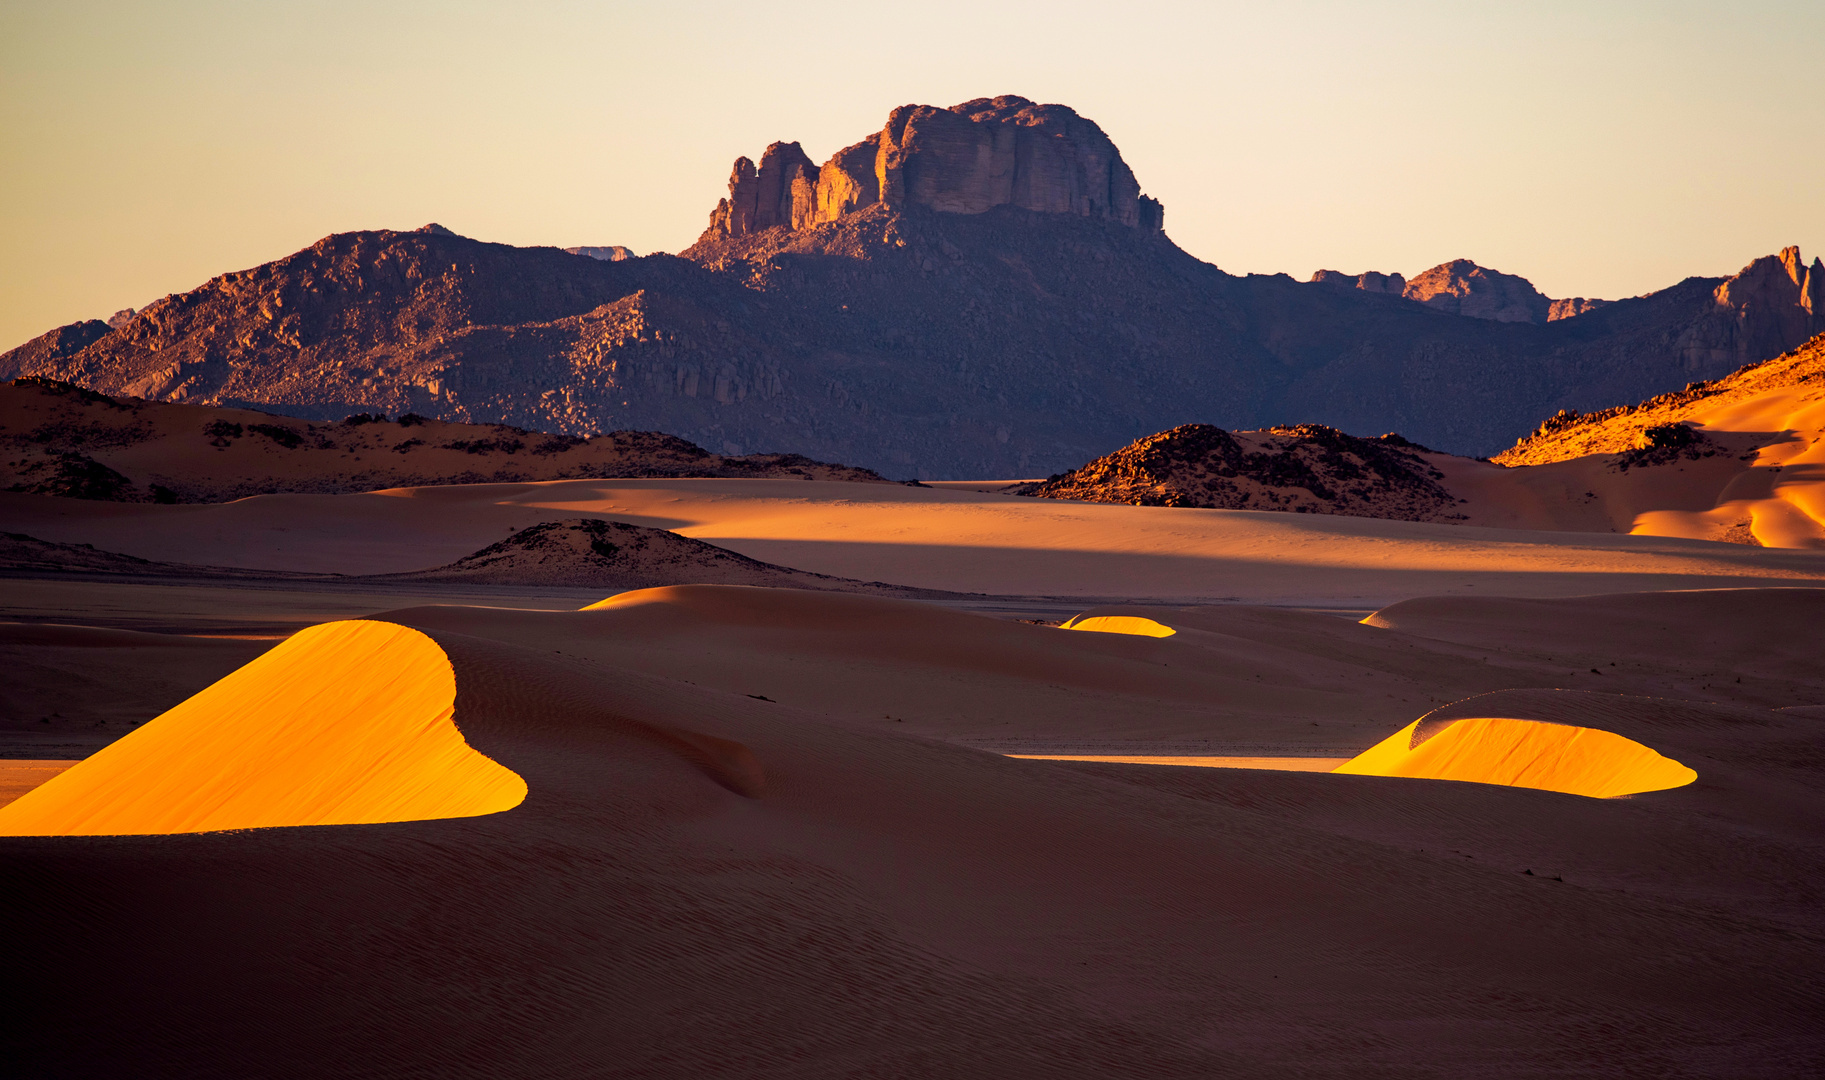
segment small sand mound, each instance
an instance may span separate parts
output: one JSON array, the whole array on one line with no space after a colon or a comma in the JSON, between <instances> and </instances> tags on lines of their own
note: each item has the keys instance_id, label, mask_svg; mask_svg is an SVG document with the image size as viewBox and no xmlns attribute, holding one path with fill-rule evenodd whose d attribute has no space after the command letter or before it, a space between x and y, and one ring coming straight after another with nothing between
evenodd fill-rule
<instances>
[{"instance_id":1,"label":"small sand mound","mask_svg":"<svg viewBox=\"0 0 1825 1080\"><path fill-rule=\"evenodd\" d=\"M1080 615L1061 624L1060 629L1123 634L1161 638L1172 636L1178 632L1173 628L1149 618L1134 616L1086 616Z\"/></svg>"},{"instance_id":2,"label":"small sand mound","mask_svg":"<svg viewBox=\"0 0 1825 1080\"><path fill-rule=\"evenodd\" d=\"M1333 771L1337 773L1439 779L1542 789L1597 798L1605 798L1680 787L1695 781L1697 772L1624 736L1593 728L1501 717L1483 717L1440 721L1418 720Z\"/></svg>"},{"instance_id":3,"label":"small sand mound","mask_svg":"<svg viewBox=\"0 0 1825 1080\"><path fill-rule=\"evenodd\" d=\"M543 523L518 531L504 540L447 565L413 573L386 576L390 580L447 581L523 585L554 585L636 589L682 584L728 584L847 591L881 591L902 594L911 590L796 570L760 561L671 531L606 520L577 518Z\"/></svg>"},{"instance_id":4,"label":"small sand mound","mask_svg":"<svg viewBox=\"0 0 1825 1080\"><path fill-rule=\"evenodd\" d=\"M376 823L483 815L513 808L524 800L528 787L518 775L469 747L453 721L456 684L450 661L431 637L403 626L375 621L339 621L311 627L0 810L0 836L183 834L276 826Z\"/></svg>"}]
</instances>

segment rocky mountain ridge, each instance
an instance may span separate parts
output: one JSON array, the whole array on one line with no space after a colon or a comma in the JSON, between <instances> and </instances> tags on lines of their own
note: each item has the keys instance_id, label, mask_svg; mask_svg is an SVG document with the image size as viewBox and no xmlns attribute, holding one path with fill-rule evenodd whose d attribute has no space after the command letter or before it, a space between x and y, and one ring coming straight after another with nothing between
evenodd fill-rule
<instances>
[{"instance_id":1,"label":"rocky mountain ridge","mask_svg":"<svg viewBox=\"0 0 1825 1080\"><path fill-rule=\"evenodd\" d=\"M1315 271L1310 282L1378 294L1398 296L1453 314L1502 322L1544 324L1578 316L1608 305L1613 301L1582 298L1551 299L1543 295L1525 278L1484 268L1469 259L1459 259L1435 266L1410 280L1397 273L1369 272L1353 276L1329 270ZM1798 247L1788 247L1777 254L1753 261L1738 275L1717 286L1714 295L1718 307L1741 308L1751 295L1778 311L1787 312L1797 328L1806 321L1799 313L1816 319L1825 313L1825 263L1816 256L1810 267L1803 263Z\"/></svg>"},{"instance_id":2,"label":"rocky mountain ridge","mask_svg":"<svg viewBox=\"0 0 1825 1080\"><path fill-rule=\"evenodd\" d=\"M1468 259L1457 259L1429 269L1410 280L1398 273L1368 272L1354 277L1334 271L1318 270L1310 280L1315 283L1401 297L1452 314L1501 322L1541 324L1567 318L1604 306L1610 301L1573 298L1556 300L1545 297L1525 278L1484 268Z\"/></svg>"},{"instance_id":3,"label":"rocky mountain ridge","mask_svg":"<svg viewBox=\"0 0 1825 1080\"><path fill-rule=\"evenodd\" d=\"M712 454L682 439L660 433L621 431L586 439L498 425L454 424L413 415L356 414L336 423L315 423L252 411L115 398L64 383L28 378L0 388L0 491L119 501L214 502L277 492L337 493L453 483L522 482L598 477L749 477L886 483L872 471L822 463L792 455L760 454L733 458Z\"/></svg>"},{"instance_id":4,"label":"rocky mountain ridge","mask_svg":"<svg viewBox=\"0 0 1825 1080\"><path fill-rule=\"evenodd\" d=\"M733 458L761 449L857 463L900 477L1030 476L1077 465L1145 435L1193 421L1246 430L1304 420L1354 432L1394 430L1462 454L1496 453L1558 409L1586 411L1650 396L1778 354L1825 327L1816 292L1825 275L1783 255L1757 261L1732 279L1699 279L1546 323L1462 317L1396 293L1258 275L1237 277L1188 255L1152 226L1137 192L1130 223L1119 156L1094 125L1063 108L992 98L949 109L906 106L870 144L891 196L867 193L859 149L809 190L825 209L805 219L786 198L808 167L781 147L718 211L711 228L684 254L606 261L556 250L480 243L439 228L336 234L303 251L147 306L117 329L97 321L64 327L0 357L0 377L38 374L115 394L263 410L327 422L358 412L414 413L454 423L496 423L581 437L622 429L667 431ZM1107 202L1084 193L1085 176L1109 179Z\"/></svg>"}]
</instances>

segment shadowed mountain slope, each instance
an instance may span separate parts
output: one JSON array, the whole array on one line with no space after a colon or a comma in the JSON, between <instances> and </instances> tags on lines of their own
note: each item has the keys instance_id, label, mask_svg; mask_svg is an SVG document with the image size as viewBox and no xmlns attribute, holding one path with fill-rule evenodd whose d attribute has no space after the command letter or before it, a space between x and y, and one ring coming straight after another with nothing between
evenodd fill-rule
<instances>
[{"instance_id":1,"label":"shadowed mountain slope","mask_svg":"<svg viewBox=\"0 0 1825 1080\"><path fill-rule=\"evenodd\" d=\"M921 478L1030 475L1082 462L1147 433L1194 421L1236 429L1308 421L1357 432L1396 430L1455 453L1492 453L1559 408L1586 410L1638 399L1775 355L1825 328L1825 268L1803 265L1796 248L1756 261L1733 279L1700 279L1542 324L1452 314L1431 303L1444 297L1475 316L1481 301L1445 282L1426 300L1277 276L1234 277L1179 250L1160 229L1163 216L1098 127L1067 109L1010 98L895 110L883 130L815 168L797 144L775 143L757 168L742 158L704 236L683 255L613 260L476 242L437 228L338 234L283 260L225 276L148 306L115 330L79 323L0 357L0 377L43 375L122 395L268 409L317 420L374 410L590 435L621 428L667 431L733 456L752 449L789 451Z\"/></svg>"},{"instance_id":2,"label":"shadowed mountain slope","mask_svg":"<svg viewBox=\"0 0 1825 1080\"><path fill-rule=\"evenodd\" d=\"M117 501L213 502L276 492L335 493L432 484L537 481L585 477L737 477L886 482L872 471L817 462L796 455L756 454L735 458L712 454L676 436L621 430L590 438L544 434L506 426L456 424L404 414L393 421L376 414L356 414L334 424L301 421L253 411L119 399L63 383L29 378L0 386L0 490Z\"/></svg>"}]
</instances>

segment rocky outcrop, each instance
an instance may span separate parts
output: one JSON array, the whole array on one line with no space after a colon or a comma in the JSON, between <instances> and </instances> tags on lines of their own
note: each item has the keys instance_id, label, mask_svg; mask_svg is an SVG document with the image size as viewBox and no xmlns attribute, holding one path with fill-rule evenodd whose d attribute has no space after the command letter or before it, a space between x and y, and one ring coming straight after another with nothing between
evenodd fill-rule
<instances>
[{"instance_id":1,"label":"rocky outcrop","mask_svg":"<svg viewBox=\"0 0 1825 1080\"><path fill-rule=\"evenodd\" d=\"M54 367L112 333L115 327L101 320L90 319L77 322L54 329L0 356L0 369L11 368L15 373Z\"/></svg>"},{"instance_id":2,"label":"rocky outcrop","mask_svg":"<svg viewBox=\"0 0 1825 1080\"><path fill-rule=\"evenodd\" d=\"M1146 438L1068 472L1011 492L1034 497L1135 505L1288 511L1418 521L1455 521L1457 499L1438 482L1444 477L1424 456L1431 452L1391 433L1374 439L1356 438L1325 426L1311 424L1232 433L1207 424L1187 424Z\"/></svg>"},{"instance_id":3,"label":"rocky outcrop","mask_svg":"<svg viewBox=\"0 0 1825 1080\"><path fill-rule=\"evenodd\" d=\"M817 201L815 191L818 171L796 142L788 143L776 142L767 147L757 168L746 156L736 159L729 183L730 197L721 201L712 215L710 230L721 235L740 236L778 226L796 227L814 220Z\"/></svg>"},{"instance_id":4,"label":"rocky outcrop","mask_svg":"<svg viewBox=\"0 0 1825 1080\"><path fill-rule=\"evenodd\" d=\"M1719 379L1691 383L1683 388L1634 404L1584 412L1560 410L1493 460L1507 466L1538 465L1601 454L1650 455L1641 461L1699 456L1710 451L1705 434L1686 425L1687 418L1700 408L1710 411L1795 386L1825 386L1825 332L1775 358L1747 365ZM1786 432L1768 432L1769 440L1784 440L1792 435Z\"/></svg>"},{"instance_id":5,"label":"rocky outcrop","mask_svg":"<svg viewBox=\"0 0 1825 1080\"><path fill-rule=\"evenodd\" d=\"M1551 300L1547 318L1549 322L1575 317L1608 305L1611 301L1578 297Z\"/></svg>"},{"instance_id":6,"label":"rocky outcrop","mask_svg":"<svg viewBox=\"0 0 1825 1080\"><path fill-rule=\"evenodd\" d=\"M1370 272L1354 276L1330 270L1319 270L1310 278L1312 282L1340 288L1348 288L1376 294L1403 295L1407 282L1400 273L1387 274Z\"/></svg>"},{"instance_id":7,"label":"rocky outcrop","mask_svg":"<svg viewBox=\"0 0 1825 1080\"><path fill-rule=\"evenodd\" d=\"M583 246L564 248L567 253L589 257L602 261L617 262L636 257L633 251L625 246L615 245L611 246Z\"/></svg>"},{"instance_id":8,"label":"rocky outcrop","mask_svg":"<svg viewBox=\"0 0 1825 1080\"><path fill-rule=\"evenodd\" d=\"M1754 260L1739 273L1716 287L1713 294L1719 307L1731 313L1742 326L1745 333L1760 341L1794 341L1825 327L1825 266L1818 257L1807 267L1797 246L1791 246L1774 255Z\"/></svg>"},{"instance_id":9,"label":"rocky outcrop","mask_svg":"<svg viewBox=\"0 0 1825 1080\"><path fill-rule=\"evenodd\" d=\"M1610 302L1585 298L1547 299L1525 278L1489 270L1463 258L1437 266L1409 280L1398 273L1386 274L1375 272L1353 275L1319 269L1310 279L1313 283L1377 294L1394 295L1455 314L1496 321L1541 324L1573 317L1604 306Z\"/></svg>"},{"instance_id":10,"label":"rocky outcrop","mask_svg":"<svg viewBox=\"0 0 1825 1080\"><path fill-rule=\"evenodd\" d=\"M1486 269L1467 259L1458 259L1439 265L1409 280L1401 293L1407 298L1450 313L1502 322L1546 323L1552 303L1524 278Z\"/></svg>"},{"instance_id":11,"label":"rocky outcrop","mask_svg":"<svg viewBox=\"0 0 1825 1080\"><path fill-rule=\"evenodd\" d=\"M1161 204L1141 194L1139 184L1115 147L1098 126L1062 105L1041 105L1012 95L967 102L947 109L909 104L893 110L881 132L838 152L821 168L814 166L796 142L769 145L758 167L745 157L736 160L726 197L713 212L706 238L746 236L773 227L803 229L836 220L879 202L894 207L913 205L947 213L978 214L1003 206L1108 220L1153 232L1164 227Z\"/></svg>"}]
</instances>

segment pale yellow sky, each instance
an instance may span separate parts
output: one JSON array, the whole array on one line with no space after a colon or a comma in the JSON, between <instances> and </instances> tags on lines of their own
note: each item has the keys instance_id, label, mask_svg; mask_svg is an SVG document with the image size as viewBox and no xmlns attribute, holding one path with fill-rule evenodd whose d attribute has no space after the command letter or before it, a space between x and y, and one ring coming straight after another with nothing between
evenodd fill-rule
<instances>
[{"instance_id":1,"label":"pale yellow sky","mask_svg":"<svg viewBox=\"0 0 1825 1080\"><path fill-rule=\"evenodd\" d=\"M1531 278L1547 295L1616 298L1734 269L1788 243L1825 255L1825 3L1276 3L769 4L31 3L0 0L0 349L79 318L98 317L294 251L331 232L439 222L474 238L518 244L627 244L642 253L686 247L701 230L737 155L755 156L772 139L797 139L816 160L878 128L892 106L1010 93L1073 106L1111 134L1148 192L1166 202L1168 233L1185 249L1234 273L1393 270L1410 274L1457 256Z\"/></svg>"}]
</instances>

